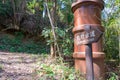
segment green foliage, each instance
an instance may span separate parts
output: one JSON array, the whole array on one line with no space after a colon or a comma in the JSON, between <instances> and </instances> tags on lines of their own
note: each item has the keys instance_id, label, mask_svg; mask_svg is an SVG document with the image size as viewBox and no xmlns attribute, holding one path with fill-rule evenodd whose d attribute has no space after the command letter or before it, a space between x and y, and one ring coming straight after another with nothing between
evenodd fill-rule
<instances>
[{"instance_id":1,"label":"green foliage","mask_svg":"<svg viewBox=\"0 0 120 80\"><path fill-rule=\"evenodd\" d=\"M41 64L42 69L43 67L43 72L49 77L53 77L55 75L53 71L51 66L47 66L46 64ZM39 74L39 73L38 72L38 74Z\"/></svg>"},{"instance_id":2,"label":"green foliage","mask_svg":"<svg viewBox=\"0 0 120 80\"><path fill-rule=\"evenodd\" d=\"M46 61L47 58L47 62L43 63L40 62L38 65L39 65L39 68L37 69L36 70L37 75L40 77L40 80L85 80L82 75L79 71L75 71L73 67L71 67L67 66L67 63L60 63L62 62L57 59L56 61L55 61L51 59L52 60L48 60L49 55L44 58L42 59L45 59L40 61Z\"/></svg>"},{"instance_id":3,"label":"green foliage","mask_svg":"<svg viewBox=\"0 0 120 80\"><path fill-rule=\"evenodd\" d=\"M43 35L46 40L48 46L49 45L53 43L54 42L53 39L52 33L51 29L48 29L44 28L42 32L42 37Z\"/></svg>"},{"instance_id":4,"label":"green foliage","mask_svg":"<svg viewBox=\"0 0 120 80\"><path fill-rule=\"evenodd\" d=\"M120 5L118 0L112 1L114 0L108 0L110 1L106 0L106 6L105 4L106 7L102 15L104 16L103 20L103 24L105 27L104 43L104 50L106 54L106 59L118 59L119 57L119 44L120 42L119 41L120 27L119 28L120 23L119 22L120 18L120 14L119 13L120 9L119 5Z\"/></svg>"},{"instance_id":5,"label":"green foliage","mask_svg":"<svg viewBox=\"0 0 120 80\"><path fill-rule=\"evenodd\" d=\"M64 55L71 55L73 51L73 37L71 33L70 35L71 31L70 32L66 29L62 29L58 28L57 27L56 32L58 36L58 41L60 48L61 46L62 53L64 53Z\"/></svg>"},{"instance_id":6,"label":"green foliage","mask_svg":"<svg viewBox=\"0 0 120 80\"><path fill-rule=\"evenodd\" d=\"M36 11L35 10L36 7L38 7L40 11L43 10L43 0L28 0L27 3L27 7L28 11L34 14L35 14Z\"/></svg>"},{"instance_id":7,"label":"green foliage","mask_svg":"<svg viewBox=\"0 0 120 80\"><path fill-rule=\"evenodd\" d=\"M58 6L59 6L58 10L58 14L60 18L60 21L67 23L67 25L68 25L72 24L73 22L73 14L71 10L71 6L72 2L71 0L67 1L65 0L62 0L58 1ZM68 27L68 26L67 26L67 27Z\"/></svg>"},{"instance_id":8,"label":"green foliage","mask_svg":"<svg viewBox=\"0 0 120 80\"><path fill-rule=\"evenodd\" d=\"M70 34L70 31L69 33L67 29L61 29L57 27L56 26L55 31L57 35L57 40L58 44L60 47L61 53L65 54L66 55L71 55L71 52L74 52L72 51L73 49L73 41L72 34ZM45 28L42 33L42 37L43 35L46 39L47 44L49 45L53 43L54 42L52 34L52 31L49 29L47 29Z\"/></svg>"},{"instance_id":9,"label":"green foliage","mask_svg":"<svg viewBox=\"0 0 120 80\"><path fill-rule=\"evenodd\" d=\"M57 18L55 22L55 23L54 27L55 26L54 30L55 28L55 33L57 40L57 41L54 40L53 33L51 28L47 28L47 27L42 31L42 35L44 36L47 41L48 45L55 43L56 44L55 42L57 42L58 45L60 49L59 51L61 51L58 53L62 53L66 55L70 55L73 51L73 37L71 33L72 33L71 29L71 25L73 21L73 13L71 11L71 5L72 1L70 0L69 1L63 0L58 1L58 0L55 2L57 3L51 2L53 1L48 1L48 7L50 11L54 11L52 10L53 8L53 4L56 4L56 8L55 11L56 9L55 13L56 11L56 16L51 16L51 18ZM45 13L45 11L42 12ZM49 13L52 14L52 13L53 12Z\"/></svg>"},{"instance_id":10,"label":"green foliage","mask_svg":"<svg viewBox=\"0 0 120 80\"><path fill-rule=\"evenodd\" d=\"M48 53L48 50L46 50L46 46L44 46L44 44L40 42L35 42L32 40L31 39L25 42L23 41L24 37L24 35L20 32L18 32L16 33L14 38L11 38L8 36L7 35L0 38L0 50L2 51L17 52L23 52L37 54L38 53L42 54L43 53Z\"/></svg>"},{"instance_id":11,"label":"green foliage","mask_svg":"<svg viewBox=\"0 0 120 80\"><path fill-rule=\"evenodd\" d=\"M111 72L112 73L109 73L110 78L106 80L119 80L117 75L115 73Z\"/></svg>"},{"instance_id":12,"label":"green foliage","mask_svg":"<svg viewBox=\"0 0 120 80\"><path fill-rule=\"evenodd\" d=\"M5 17L11 16L13 13L13 12L10 0L5 0L4 4L2 0L0 2L0 15L4 16Z\"/></svg>"},{"instance_id":13,"label":"green foliage","mask_svg":"<svg viewBox=\"0 0 120 80\"><path fill-rule=\"evenodd\" d=\"M119 31L117 30L120 30L115 27L106 27L105 37L105 41L104 45L105 43L104 50L106 54L106 58L109 59L118 59L119 57L119 43L118 45L119 41L119 39L118 35L119 37L118 33Z\"/></svg>"}]
</instances>

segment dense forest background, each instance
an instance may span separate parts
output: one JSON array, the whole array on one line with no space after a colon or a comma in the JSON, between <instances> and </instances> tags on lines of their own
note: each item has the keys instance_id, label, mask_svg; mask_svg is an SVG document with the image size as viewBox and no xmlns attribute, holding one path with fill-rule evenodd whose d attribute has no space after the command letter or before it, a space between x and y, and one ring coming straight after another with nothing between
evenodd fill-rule
<instances>
[{"instance_id":1,"label":"dense forest background","mask_svg":"<svg viewBox=\"0 0 120 80\"><path fill-rule=\"evenodd\" d=\"M64 54L65 55L71 55L73 51L73 36L72 32L73 24L73 13L71 12L71 8L72 0L1 0L0 3L0 30L1 34L0 39L0 50L3 51L19 52L38 53L51 53L52 56ZM120 22L119 23L120 17L120 1L118 0L105 0L105 8L102 13L102 24L105 28L104 41L103 40L104 46L103 46L106 56L106 60L115 59L119 60L119 50L120 41L119 43L120 30L120 26L119 28Z\"/></svg>"}]
</instances>

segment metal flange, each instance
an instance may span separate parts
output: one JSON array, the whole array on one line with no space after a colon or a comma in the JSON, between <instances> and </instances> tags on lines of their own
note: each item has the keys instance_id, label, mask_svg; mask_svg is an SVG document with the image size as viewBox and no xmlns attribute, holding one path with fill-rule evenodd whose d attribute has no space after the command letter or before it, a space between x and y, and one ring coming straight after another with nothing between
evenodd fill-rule
<instances>
[{"instance_id":1,"label":"metal flange","mask_svg":"<svg viewBox=\"0 0 120 80\"><path fill-rule=\"evenodd\" d=\"M104 1L102 0L74 0L74 3L73 1L71 8L72 6L72 12L73 12L78 8L83 5L90 5L90 4L94 5L99 6L102 11L104 8Z\"/></svg>"}]
</instances>

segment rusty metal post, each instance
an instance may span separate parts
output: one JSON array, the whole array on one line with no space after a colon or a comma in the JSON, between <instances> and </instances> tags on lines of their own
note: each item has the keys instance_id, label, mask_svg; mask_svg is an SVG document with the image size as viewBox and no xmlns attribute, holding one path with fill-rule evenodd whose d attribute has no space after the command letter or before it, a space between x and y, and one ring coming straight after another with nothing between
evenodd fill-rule
<instances>
[{"instance_id":1,"label":"rusty metal post","mask_svg":"<svg viewBox=\"0 0 120 80\"><path fill-rule=\"evenodd\" d=\"M101 31L102 31L103 33L104 29L101 25L101 11L103 10L104 6L104 1L102 0L74 0L73 4L72 5L72 10L74 14L74 26L73 30L74 36L74 51L73 56L75 60L75 66L76 70L80 70L82 73L86 74L86 67L89 67L86 64L85 54L86 50L86 44L80 45L76 44L76 38L80 36L78 36L79 32L80 32L84 30L86 26L87 25L91 26L93 28L97 28ZM93 43L92 45L93 57L92 55L93 59L93 65L94 69L93 69L95 77L95 80L104 80L104 73L105 75L104 68L104 56L105 56L103 52L103 48L102 39L101 37L98 41L98 42ZM81 37L83 37L82 35Z\"/></svg>"},{"instance_id":2,"label":"rusty metal post","mask_svg":"<svg viewBox=\"0 0 120 80\"><path fill-rule=\"evenodd\" d=\"M94 80L94 74L93 65L92 52L92 44L87 44L86 47L86 51L85 49L86 53L86 71L87 75L86 73L86 79L89 80Z\"/></svg>"}]
</instances>

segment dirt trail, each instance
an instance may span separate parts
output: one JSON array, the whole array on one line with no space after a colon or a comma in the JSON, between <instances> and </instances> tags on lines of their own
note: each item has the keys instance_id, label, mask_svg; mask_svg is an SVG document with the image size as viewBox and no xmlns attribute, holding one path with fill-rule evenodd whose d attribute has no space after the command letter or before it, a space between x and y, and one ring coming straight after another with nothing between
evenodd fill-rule
<instances>
[{"instance_id":1,"label":"dirt trail","mask_svg":"<svg viewBox=\"0 0 120 80\"><path fill-rule=\"evenodd\" d=\"M37 63L39 60L39 56L35 55L26 54L22 53L10 53L0 52L0 80L36 80L34 74L35 68L37 68Z\"/></svg>"}]
</instances>

